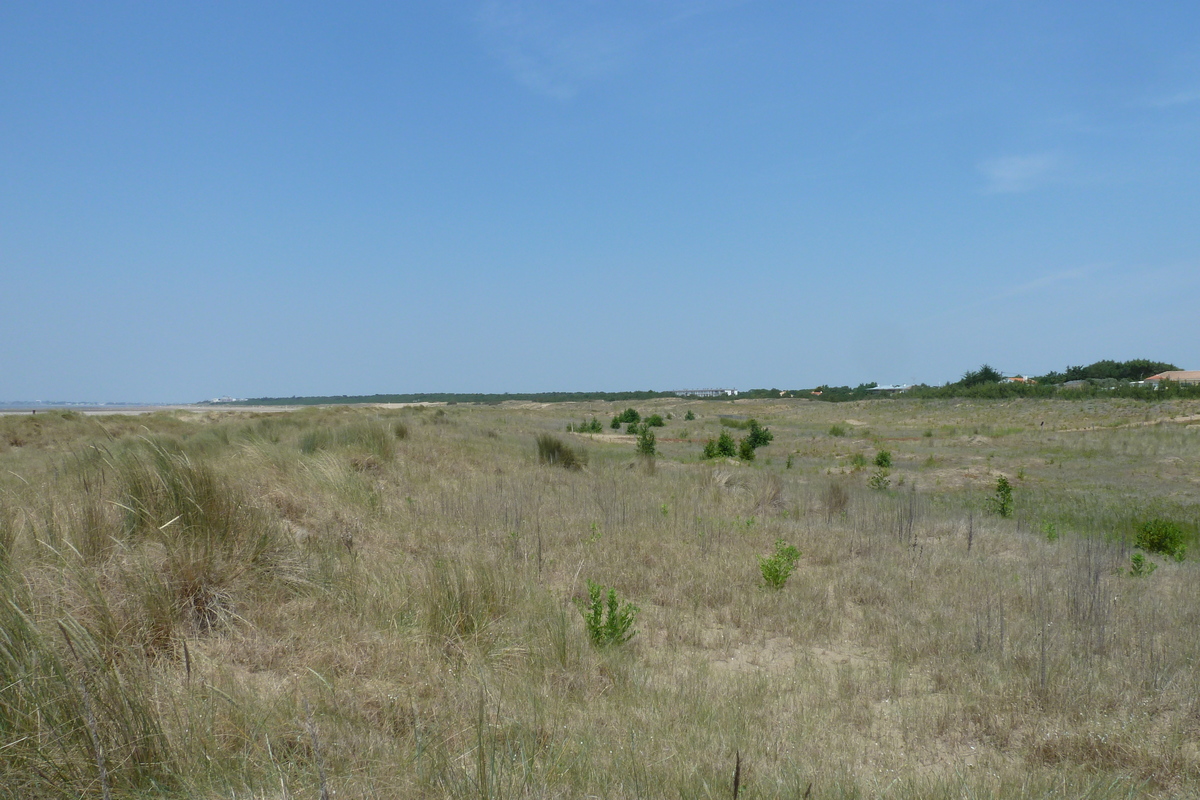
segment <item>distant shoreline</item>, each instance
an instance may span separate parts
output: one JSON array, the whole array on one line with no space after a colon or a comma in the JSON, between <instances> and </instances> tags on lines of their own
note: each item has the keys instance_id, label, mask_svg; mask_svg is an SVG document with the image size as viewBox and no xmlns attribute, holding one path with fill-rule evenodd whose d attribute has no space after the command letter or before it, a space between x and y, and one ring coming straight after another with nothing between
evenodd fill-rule
<instances>
[{"instance_id":1,"label":"distant shoreline","mask_svg":"<svg viewBox=\"0 0 1200 800\"><path fill-rule=\"evenodd\" d=\"M272 405L268 406L222 404L65 404L0 404L0 415L22 415L35 416L39 413L59 413L67 411L88 416L117 415L139 415L165 411L183 411L197 413L213 411L218 412L236 411L243 412L274 413L296 410L299 406Z\"/></svg>"}]
</instances>

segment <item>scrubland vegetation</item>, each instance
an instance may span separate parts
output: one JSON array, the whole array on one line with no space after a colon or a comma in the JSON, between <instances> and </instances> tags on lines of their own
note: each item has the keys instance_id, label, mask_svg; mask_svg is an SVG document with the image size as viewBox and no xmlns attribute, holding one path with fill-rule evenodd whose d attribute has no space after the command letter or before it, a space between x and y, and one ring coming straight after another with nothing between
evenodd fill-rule
<instances>
[{"instance_id":1,"label":"scrubland vegetation","mask_svg":"<svg viewBox=\"0 0 1200 800\"><path fill-rule=\"evenodd\" d=\"M639 419L660 416L653 455L640 453L637 437L590 423L625 414L623 401L402 409L320 407L273 415L239 411L88 417L69 412L0 417L0 797L427 798L731 798L738 756L740 798L1175 797L1200 794L1200 576L1194 554L1200 498L1200 401L1170 398L1153 403L1122 399L820 403L805 401L639 401ZM704 444L731 429L771 431L753 459L705 458Z\"/></svg>"}]
</instances>

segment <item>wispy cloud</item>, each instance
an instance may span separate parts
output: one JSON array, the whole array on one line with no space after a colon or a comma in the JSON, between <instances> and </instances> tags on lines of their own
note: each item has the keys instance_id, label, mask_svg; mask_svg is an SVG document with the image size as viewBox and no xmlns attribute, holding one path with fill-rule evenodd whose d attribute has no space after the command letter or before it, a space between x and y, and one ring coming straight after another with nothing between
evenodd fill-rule
<instances>
[{"instance_id":1,"label":"wispy cloud","mask_svg":"<svg viewBox=\"0 0 1200 800\"><path fill-rule=\"evenodd\" d=\"M536 92L559 99L570 99L585 84L614 73L627 63L632 51L644 34L636 25L625 24L586 15L586 6L578 7L573 4L548 4L527 0L487 0L476 16L476 23L484 43L501 61L517 81Z\"/></svg>"},{"instance_id":2,"label":"wispy cloud","mask_svg":"<svg viewBox=\"0 0 1200 800\"><path fill-rule=\"evenodd\" d=\"M1042 185L1059 164L1059 159L1051 154L1035 154L1032 155L999 157L982 162L978 167L988 182L984 190L988 193L1016 193L1029 191Z\"/></svg>"},{"instance_id":3,"label":"wispy cloud","mask_svg":"<svg viewBox=\"0 0 1200 800\"><path fill-rule=\"evenodd\" d=\"M1025 295L1038 294L1043 290L1056 284L1084 279L1097 268L1093 266L1086 266L1045 275L1001 291L990 298L989 303Z\"/></svg>"},{"instance_id":4,"label":"wispy cloud","mask_svg":"<svg viewBox=\"0 0 1200 800\"><path fill-rule=\"evenodd\" d=\"M1170 95L1152 97L1145 100L1144 104L1152 108L1160 109L1192 104L1200 101L1200 90L1191 90L1177 93Z\"/></svg>"},{"instance_id":5,"label":"wispy cloud","mask_svg":"<svg viewBox=\"0 0 1200 800\"><path fill-rule=\"evenodd\" d=\"M749 0L657 0L653 3L563 2L559 0L482 0L474 20L483 45L501 62L517 81L535 92L559 99L569 99L588 85L626 69L646 42L679 26L689 25L697 17L726 12Z\"/></svg>"}]
</instances>

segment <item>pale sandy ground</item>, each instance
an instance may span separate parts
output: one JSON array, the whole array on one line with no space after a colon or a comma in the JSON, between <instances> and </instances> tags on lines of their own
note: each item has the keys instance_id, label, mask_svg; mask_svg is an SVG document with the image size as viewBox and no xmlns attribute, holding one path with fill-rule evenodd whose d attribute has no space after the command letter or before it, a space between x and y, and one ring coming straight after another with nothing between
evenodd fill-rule
<instances>
[{"instance_id":1,"label":"pale sandy ground","mask_svg":"<svg viewBox=\"0 0 1200 800\"><path fill-rule=\"evenodd\" d=\"M237 411L259 413L267 413L291 411L297 410L301 406L243 406L221 405L156 405L150 406L51 406L35 408L10 408L0 409L0 415L34 415L38 413L52 414L67 411L85 415L139 415L167 411L183 411L199 413L216 412L230 412Z\"/></svg>"},{"instance_id":2,"label":"pale sandy ground","mask_svg":"<svg viewBox=\"0 0 1200 800\"><path fill-rule=\"evenodd\" d=\"M31 415L35 413L55 413L66 411L87 415L139 415L152 413L181 411L198 413L219 412L271 413L295 411L308 406L290 405L248 406L225 404L176 404L177 405L117 406L48 406L0 408L0 415ZM442 406L447 404L440 402L358 404L364 407L395 409L413 406Z\"/></svg>"}]
</instances>

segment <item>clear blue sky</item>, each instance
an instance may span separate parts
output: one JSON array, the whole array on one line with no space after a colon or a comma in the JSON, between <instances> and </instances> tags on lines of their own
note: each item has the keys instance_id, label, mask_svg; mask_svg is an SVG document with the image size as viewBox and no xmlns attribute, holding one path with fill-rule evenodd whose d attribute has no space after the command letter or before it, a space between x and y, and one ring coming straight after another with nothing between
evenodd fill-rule
<instances>
[{"instance_id":1,"label":"clear blue sky","mask_svg":"<svg viewBox=\"0 0 1200 800\"><path fill-rule=\"evenodd\" d=\"M697 386L775 387L952 380L985 361L1008 373L1038 373L1102 359L1153 358L1200 370L1200 4L1189 2L570 2L494 0L450 3L2 3L0 18L0 400L192 401L210 397L394 392L672 389Z\"/></svg>"}]
</instances>

